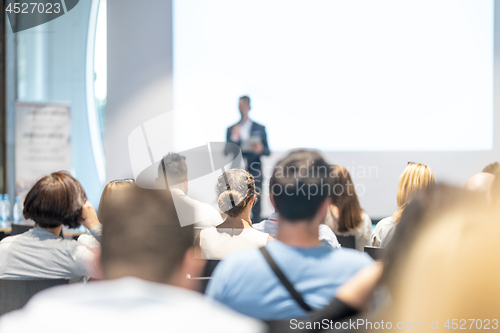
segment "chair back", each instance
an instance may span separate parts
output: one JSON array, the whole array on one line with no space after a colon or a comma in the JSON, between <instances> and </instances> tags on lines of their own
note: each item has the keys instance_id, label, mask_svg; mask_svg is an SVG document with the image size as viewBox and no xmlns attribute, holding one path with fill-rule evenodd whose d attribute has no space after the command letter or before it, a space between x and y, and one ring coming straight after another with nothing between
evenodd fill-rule
<instances>
[{"instance_id":1,"label":"chair back","mask_svg":"<svg viewBox=\"0 0 500 333\"><path fill-rule=\"evenodd\" d=\"M366 252L371 257L375 260L381 260L384 254L385 250L385 248L377 247L365 246L364 248L364 252Z\"/></svg>"},{"instance_id":2,"label":"chair back","mask_svg":"<svg viewBox=\"0 0 500 333\"><path fill-rule=\"evenodd\" d=\"M354 249L356 248L355 244L355 236L351 235L347 236L342 236L336 235L337 239L342 247L345 248L349 248Z\"/></svg>"},{"instance_id":3,"label":"chair back","mask_svg":"<svg viewBox=\"0 0 500 333\"><path fill-rule=\"evenodd\" d=\"M33 296L37 293L45 289L60 285L68 284L70 280L64 279L33 279L29 280L15 279L0 279L0 316L8 312L22 308L29 300Z\"/></svg>"},{"instance_id":4,"label":"chair back","mask_svg":"<svg viewBox=\"0 0 500 333\"><path fill-rule=\"evenodd\" d=\"M220 261L221 260L207 260L201 259L207 262L206 263L203 271L201 275L203 276L198 276L198 277L194 276L190 276L189 279L196 280L200 281L199 282L199 291L204 294L207 286L211 278L211 276L216 267Z\"/></svg>"},{"instance_id":5,"label":"chair back","mask_svg":"<svg viewBox=\"0 0 500 333\"><path fill-rule=\"evenodd\" d=\"M33 228L33 226L23 225L13 224L12 227L11 236L13 236L21 234L26 232Z\"/></svg>"},{"instance_id":6,"label":"chair back","mask_svg":"<svg viewBox=\"0 0 500 333\"><path fill-rule=\"evenodd\" d=\"M219 264L220 260L206 260L206 264L203 273L203 277L211 277L213 272L218 264Z\"/></svg>"}]
</instances>

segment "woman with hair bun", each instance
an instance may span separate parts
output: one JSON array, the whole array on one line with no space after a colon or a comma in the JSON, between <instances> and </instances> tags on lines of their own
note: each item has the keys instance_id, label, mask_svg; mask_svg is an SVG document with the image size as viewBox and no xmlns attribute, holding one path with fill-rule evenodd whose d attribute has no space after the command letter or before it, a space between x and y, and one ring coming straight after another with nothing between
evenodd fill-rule
<instances>
[{"instance_id":1,"label":"woman with hair bun","mask_svg":"<svg viewBox=\"0 0 500 333\"><path fill-rule=\"evenodd\" d=\"M241 169L232 169L225 172L219 177L217 186L218 206L221 211L227 216L223 223L214 228L206 228L197 236L196 241L198 250L197 255L204 259L222 259L230 253L249 248L266 246L268 240L274 240L269 234L253 229L249 214L258 197L256 190L254 177L245 170Z\"/></svg>"}]
</instances>

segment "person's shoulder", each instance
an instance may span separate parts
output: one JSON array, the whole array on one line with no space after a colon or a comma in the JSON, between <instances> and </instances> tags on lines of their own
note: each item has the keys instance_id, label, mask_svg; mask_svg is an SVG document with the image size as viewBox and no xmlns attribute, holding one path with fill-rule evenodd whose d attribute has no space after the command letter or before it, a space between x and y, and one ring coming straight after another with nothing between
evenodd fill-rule
<instances>
[{"instance_id":1,"label":"person's shoulder","mask_svg":"<svg viewBox=\"0 0 500 333\"><path fill-rule=\"evenodd\" d=\"M244 229L246 232L257 235L264 235L262 234L269 236L269 234L262 230L260 230L254 227L250 228Z\"/></svg>"},{"instance_id":2,"label":"person's shoulder","mask_svg":"<svg viewBox=\"0 0 500 333\"><path fill-rule=\"evenodd\" d=\"M226 129L229 131L231 131L234 126L238 125L238 123L234 123L236 124L233 124Z\"/></svg>"},{"instance_id":3,"label":"person's shoulder","mask_svg":"<svg viewBox=\"0 0 500 333\"><path fill-rule=\"evenodd\" d=\"M84 245L91 250L96 250L100 248L100 244L94 236L86 234L83 234L78 237L78 242Z\"/></svg>"},{"instance_id":4,"label":"person's shoulder","mask_svg":"<svg viewBox=\"0 0 500 333\"><path fill-rule=\"evenodd\" d=\"M381 220L377 223L376 228L381 229L379 228L384 228L391 227L396 225L396 221L390 216L391 217L387 217Z\"/></svg>"},{"instance_id":5,"label":"person's shoulder","mask_svg":"<svg viewBox=\"0 0 500 333\"><path fill-rule=\"evenodd\" d=\"M226 270L233 272L236 272L242 270L252 269L253 265L260 260L261 255L259 248L250 248L228 254L224 259L223 258L217 267L219 269L219 265Z\"/></svg>"},{"instance_id":6,"label":"person's shoulder","mask_svg":"<svg viewBox=\"0 0 500 333\"><path fill-rule=\"evenodd\" d=\"M253 126L259 129L261 129L265 130L265 126L261 124L254 121L251 122L253 122Z\"/></svg>"},{"instance_id":7,"label":"person's shoulder","mask_svg":"<svg viewBox=\"0 0 500 333\"><path fill-rule=\"evenodd\" d=\"M258 231L264 232L265 231L266 223L267 225L266 221L268 220L264 220L258 223L256 223L252 225L253 229L257 230Z\"/></svg>"},{"instance_id":8,"label":"person's shoulder","mask_svg":"<svg viewBox=\"0 0 500 333\"><path fill-rule=\"evenodd\" d=\"M0 242L0 244L6 245L6 244L15 242L16 240L21 239L23 238L23 234L19 234L19 235L10 236L3 238Z\"/></svg>"},{"instance_id":9,"label":"person's shoulder","mask_svg":"<svg viewBox=\"0 0 500 333\"><path fill-rule=\"evenodd\" d=\"M332 234L334 234L331 228L325 224L320 224L319 227L319 231L323 233Z\"/></svg>"}]
</instances>

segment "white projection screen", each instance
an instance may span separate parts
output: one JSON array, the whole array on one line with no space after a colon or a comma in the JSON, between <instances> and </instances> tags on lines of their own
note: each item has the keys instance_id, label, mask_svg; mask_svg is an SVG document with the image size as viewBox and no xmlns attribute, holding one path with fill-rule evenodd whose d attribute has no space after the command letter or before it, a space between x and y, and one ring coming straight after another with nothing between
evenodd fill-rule
<instances>
[{"instance_id":1,"label":"white projection screen","mask_svg":"<svg viewBox=\"0 0 500 333\"><path fill-rule=\"evenodd\" d=\"M494 142L495 123L494 112L495 9L493 0L317 0L313 1L281 0L266 1L210 0L172 0L173 105L175 110L196 115L202 124L206 141L224 141L227 127L239 121L238 96L247 95L252 99L251 119L266 126L272 156L264 159L264 166L269 168L290 149L305 147L321 150L330 162L346 166L358 187L362 207L373 217L378 218L391 214L396 207L396 191L398 178L409 160L431 165L438 180L462 186L468 177L499 157ZM271 211L264 187L264 216ZM178 139L178 151L190 148L186 141Z\"/></svg>"},{"instance_id":2,"label":"white projection screen","mask_svg":"<svg viewBox=\"0 0 500 333\"><path fill-rule=\"evenodd\" d=\"M173 3L174 105L175 110L203 110L204 120L212 139L224 140L225 128L237 119L237 97L247 93L252 99L251 117L266 126L273 149L279 151L304 146L330 151L450 151L491 149L493 141L493 0L424 0L418 1L396 0L272 0L241 1L227 0L181 0ZM412 134L425 130L425 137ZM464 136L464 131L475 135Z\"/></svg>"}]
</instances>

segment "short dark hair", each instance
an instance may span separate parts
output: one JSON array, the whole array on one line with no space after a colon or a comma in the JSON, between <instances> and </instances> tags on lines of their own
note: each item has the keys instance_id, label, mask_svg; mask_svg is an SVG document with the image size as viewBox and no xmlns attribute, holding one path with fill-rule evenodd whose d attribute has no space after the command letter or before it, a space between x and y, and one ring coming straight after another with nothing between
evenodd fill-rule
<instances>
[{"instance_id":1,"label":"short dark hair","mask_svg":"<svg viewBox=\"0 0 500 333\"><path fill-rule=\"evenodd\" d=\"M484 173L489 173L495 175L496 175L499 173L500 169L500 165L497 161L486 166L482 171Z\"/></svg>"},{"instance_id":2,"label":"short dark hair","mask_svg":"<svg viewBox=\"0 0 500 333\"><path fill-rule=\"evenodd\" d=\"M82 208L87 198L85 191L79 181L67 172L63 171L59 171L46 176L40 179L31 189L28 193L25 199L24 204L23 214L26 219L31 219L37 223L41 228L55 228L64 225L70 228L78 228L82 220Z\"/></svg>"},{"instance_id":3,"label":"short dark hair","mask_svg":"<svg viewBox=\"0 0 500 333\"><path fill-rule=\"evenodd\" d=\"M104 277L110 279L128 276L134 276L150 281L164 283L168 281L181 264L186 253L193 244L193 236L194 230L192 225L181 227L169 190L151 190L134 186L124 188L107 202L109 207L102 215L103 234L101 246L101 261Z\"/></svg>"},{"instance_id":4,"label":"short dark hair","mask_svg":"<svg viewBox=\"0 0 500 333\"><path fill-rule=\"evenodd\" d=\"M180 184L186 181L187 177L187 165L185 161L185 157L179 154L175 153L170 153L163 157L163 162L165 166L165 170L168 180L169 186ZM159 164L158 171L158 178L162 179L164 178L163 169L162 163Z\"/></svg>"},{"instance_id":5,"label":"short dark hair","mask_svg":"<svg viewBox=\"0 0 500 333\"><path fill-rule=\"evenodd\" d=\"M246 95L244 95L242 96L238 99L243 100L250 106L250 97Z\"/></svg>"},{"instance_id":6,"label":"short dark hair","mask_svg":"<svg viewBox=\"0 0 500 333\"><path fill-rule=\"evenodd\" d=\"M322 204L329 198L331 187L330 166L319 153L311 150L294 150L277 164L270 180L270 191L273 196L277 211L281 216L290 221L294 221L306 219L312 219L316 214Z\"/></svg>"}]
</instances>

